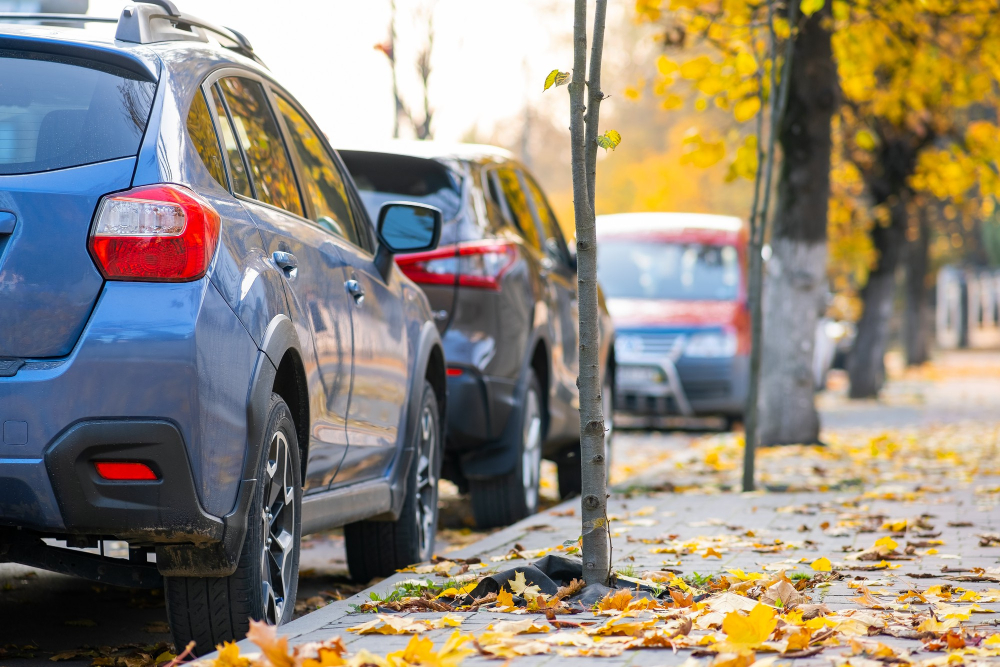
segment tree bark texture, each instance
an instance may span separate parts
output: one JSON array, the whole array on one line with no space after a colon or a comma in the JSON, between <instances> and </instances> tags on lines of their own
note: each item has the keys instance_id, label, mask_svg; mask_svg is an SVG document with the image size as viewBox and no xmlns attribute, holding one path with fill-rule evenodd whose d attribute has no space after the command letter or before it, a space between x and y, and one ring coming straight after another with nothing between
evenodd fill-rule
<instances>
[{"instance_id":1,"label":"tree bark texture","mask_svg":"<svg viewBox=\"0 0 1000 667\"><path fill-rule=\"evenodd\" d=\"M772 254L766 269L763 303L765 336L763 340L763 368L761 380L759 441L762 446L818 442L819 420L814 401L813 360L817 321L825 305L827 245L827 220L830 189L831 120L839 101L837 70L833 60L828 7L805 20L795 41L788 102L779 133L783 156L771 241Z\"/></svg>"},{"instance_id":2,"label":"tree bark texture","mask_svg":"<svg viewBox=\"0 0 1000 667\"><path fill-rule=\"evenodd\" d=\"M848 364L851 398L872 398L878 395L885 381L884 356L887 348L896 284L896 272L904 253L908 215L906 205L912 195L908 180L915 168L917 156L922 147L933 140L932 135L916 136L909 131L890 126L884 122L877 123L881 140L874 166L862 172L868 189L876 205L884 204L889 207L890 219L887 225L876 224L872 231L872 239L878 258L861 293L863 312L857 326L857 332Z\"/></svg>"},{"instance_id":3,"label":"tree bark texture","mask_svg":"<svg viewBox=\"0 0 1000 667\"><path fill-rule=\"evenodd\" d=\"M929 300L928 277L929 255L929 239L930 231L925 208L921 207L919 214L918 236L907 243L906 254L906 290L904 340L907 366L918 366L928 361L931 339L933 335L933 310Z\"/></svg>"},{"instance_id":4,"label":"tree bark texture","mask_svg":"<svg viewBox=\"0 0 1000 667\"><path fill-rule=\"evenodd\" d=\"M581 502L583 573L586 583L607 583L610 571L609 535L607 521L606 453L604 445L605 431L601 397L600 344L596 251L597 247L593 185L588 166L596 163L596 129L599 118L601 60L607 2L597 0L594 24L594 40L590 76L591 106L585 107L586 33L586 0L575 0L574 23L574 56L573 79L570 85L572 167L574 206L577 241L579 322L580 335L579 372L582 495Z\"/></svg>"}]
</instances>

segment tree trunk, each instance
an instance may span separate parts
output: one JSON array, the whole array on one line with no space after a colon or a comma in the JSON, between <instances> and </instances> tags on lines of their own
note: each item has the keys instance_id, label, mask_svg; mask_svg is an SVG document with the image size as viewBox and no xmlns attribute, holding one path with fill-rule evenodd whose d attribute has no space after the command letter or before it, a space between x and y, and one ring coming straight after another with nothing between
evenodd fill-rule
<instances>
[{"instance_id":1,"label":"tree trunk","mask_svg":"<svg viewBox=\"0 0 1000 667\"><path fill-rule=\"evenodd\" d=\"M582 497L581 502L583 575L587 584L597 583L606 584L610 573L610 558L607 510L605 431L601 397L600 342L597 272L597 246L594 201L594 175L589 165L596 165L596 128L599 121L600 78L607 0L597 0L589 81L585 81L586 59L586 0L575 0L574 23L574 55L573 78L569 86L571 105L571 139L574 209L577 239L579 321L579 381ZM590 107L585 104L586 87L590 89Z\"/></svg>"},{"instance_id":2,"label":"tree trunk","mask_svg":"<svg viewBox=\"0 0 1000 667\"><path fill-rule=\"evenodd\" d=\"M917 366L929 361L929 351L933 325L933 314L929 304L927 278L929 259L929 237L930 231L925 207L921 206L918 214L919 218L918 237L908 242L906 250L906 306L904 338L907 366Z\"/></svg>"},{"instance_id":3,"label":"tree trunk","mask_svg":"<svg viewBox=\"0 0 1000 667\"><path fill-rule=\"evenodd\" d=\"M917 155L922 147L933 141L933 136L929 134L919 137L883 122L877 124L881 142L874 167L863 174L869 191L875 203L887 205L890 211L889 225L876 224L872 231L873 244L878 256L877 264L870 273L867 284L862 290L863 312L857 326L857 334L848 363L851 398L876 398L885 381L884 356L887 348L896 284L896 272L905 249L907 220L907 203L912 195L908 181L915 168Z\"/></svg>"},{"instance_id":4,"label":"tree trunk","mask_svg":"<svg viewBox=\"0 0 1000 667\"><path fill-rule=\"evenodd\" d=\"M764 309L763 368L761 382L759 442L763 445L818 442L819 420L814 402L813 359L817 320L823 308L826 294L827 218L830 188L831 120L839 101L838 77L832 54L830 31L824 26L830 21L829 8L812 15L803 25L795 41L788 103L779 133L783 156L771 242L772 253L766 271L763 305Z\"/></svg>"},{"instance_id":5,"label":"tree trunk","mask_svg":"<svg viewBox=\"0 0 1000 667\"><path fill-rule=\"evenodd\" d=\"M875 398L882 389L885 379L884 356L887 348L896 287L896 271L905 243L905 211L902 205L892 207L892 220L888 227L877 226L873 231L874 246L879 256L878 265L869 275L868 281L862 292L863 314L857 325L857 333L848 364L851 398Z\"/></svg>"}]
</instances>

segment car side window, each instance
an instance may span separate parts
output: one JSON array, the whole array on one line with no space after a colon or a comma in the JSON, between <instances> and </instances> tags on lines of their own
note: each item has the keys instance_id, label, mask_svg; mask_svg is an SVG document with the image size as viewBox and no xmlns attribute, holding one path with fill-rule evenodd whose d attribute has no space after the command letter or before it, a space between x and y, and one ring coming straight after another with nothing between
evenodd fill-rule
<instances>
[{"instance_id":1,"label":"car side window","mask_svg":"<svg viewBox=\"0 0 1000 667\"><path fill-rule=\"evenodd\" d=\"M502 168L495 171L508 206L515 219L514 221L529 244L541 251L542 248L537 229L525 194L521 188L517 173L514 169Z\"/></svg>"},{"instance_id":2,"label":"car side window","mask_svg":"<svg viewBox=\"0 0 1000 667\"><path fill-rule=\"evenodd\" d=\"M223 141L223 145L228 158L228 163L233 192L252 199L253 195L245 165L221 91L216 83L212 88L215 107L220 126L220 134Z\"/></svg>"},{"instance_id":3,"label":"car side window","mask_svg":"<svg viewBox=\"0 0 1000 667\"><path fill-rule=\"evenodd\" d=\"M303 216L302 204L289 157L263 87L259 82L241 77L227 77L218 81L231 115L236 137L246 157L255 192L255 199L298 215Z\"/></svg>"},{"instance_id":4,"label":"car side window","mask_svg":"<svg viewBox=\"0 0 1000 667\"><path fill-rule=\"evenodd\" d=\"M543 245L547 254L557 260L569 265L569 252L559 224L550 206L540 188L529 174L522 172L523 179L532 197L542 230L545 237Z\"/></svg>"},{"instance_id":5,"label":"car side window","mask_svg":"<svg viewBox=\"0 0 1000 667\"><path fill-rule=\"evenodd\" d=\"M218 138L214 129L210 109L202 91L198 91L193 98L187 119L187 127L189 135L197 151L211 175L223 188L228 189L222 155Z\"/></svg>"},{"instance_id":6,"label":"car side window","mask_svg":"<svg viewBox=\"0 0 1000 667\"><path fill-rule=\"evenodd\" d=\"M347 188L343 177L334 160L313 128L291 103L281 96L276 94L277 105L283 117L291 139L290 146L298 155L304 195L312 205L312 219L322 228L358 246L362 246L349 203Z\"/></svg>"}]
</instances>

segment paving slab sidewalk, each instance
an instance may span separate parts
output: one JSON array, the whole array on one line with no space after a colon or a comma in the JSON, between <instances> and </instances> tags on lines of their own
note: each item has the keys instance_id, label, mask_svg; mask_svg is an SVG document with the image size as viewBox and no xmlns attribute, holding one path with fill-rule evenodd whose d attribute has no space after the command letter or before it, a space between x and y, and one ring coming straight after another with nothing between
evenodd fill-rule
<instances>
[{"instance_id":1,"label":"paving slab sidewalk","mask_svg":"<svg viewBox=\"0 0 1000 667\"><path fill-rule=\"evenodd\" d=\"M615 568L640 572L668 567L687 575L720 573L730 569L813 574L809 563L822 556L842 563L847 552L866 548L886 532L859 532L820 528L824 522L834 526L845 517L907 517L912 521L923 516L925 534L932 533L944 543L939 553L891 563L900 567L877 572L842 570L847 575L866 578L873 591L892 594L889 600L912 589L925 589L928 585L953 583L942 569L996 568L1000 562L1000 547L980 547L978 534L1000 531L1000 513L992 502L984 502L970 487L912 502L875 499L858 504L856 493L728 494L710 495L653 493L628 497L613 493L611 504ZM334 603L280 628L280 633L289 637L293 645L340 636L352 654L363 648L378 654L404 649L410 636L358 635L346 629L374 618L371 614L352 613L352 606L368 600L371 592L387 594L401 581L420 577L411 573L400 573L351 598ZM490 561L516 548L528 551L549 548L579 535L578 501L571 500L545 513L528 518L448 557L480 557L493 568L504 570L530 562L524 560ZM556 661L560 664L588 663L596 659L608 665L681 665L691 652L642 649L613 658L565 658L555 654L517 658L517 664L538 665ZM859 592L848 587L848 579L811 593L812 601L825 604L834 611L859 607L851 601ZM480 611L463 615L462 632L477 634L493 622L534 617L544 622L544 615L514 616L509 614ZM651 546L641 540L675 536L677 541L693 541L699 546L693 555L654 554ZM831 648L827 654L796 661L796 665L829 664L828 658L844 651ZM975 614L977 623L995 633L1000 614ZM919 642L879 636L879 641L892 646L919 646ZM426 633L438 645L452 633L452 628ZM995 583L954 584L980 592L999 586ZM466 659L465 665L486 664L487 658L476 656ZM721 553L721 557L703 557L708 545ZM240 647L243 653L258 649L244 640ZM435 614L415 614L411 618L433 618ZM582 614L571 617L575 622L590 615ZM732 546L737 540L746 546Z\"/></svg>"}]
</instances>

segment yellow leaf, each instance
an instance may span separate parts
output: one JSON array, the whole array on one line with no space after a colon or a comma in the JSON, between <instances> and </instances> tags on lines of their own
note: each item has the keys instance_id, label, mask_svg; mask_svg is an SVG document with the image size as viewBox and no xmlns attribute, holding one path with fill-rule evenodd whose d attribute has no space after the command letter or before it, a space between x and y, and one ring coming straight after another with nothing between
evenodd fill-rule
<instances>
[{"instance_id":1,"label":"yellow leaf","mask_svg":"<svg viewBox=\"0 0 1000 667\"><path fill-rule=\"evenodd\" d=\"M680 95L674 94L669 94L664 97L661 107L665 110L671 110L680 108L683 104L683 99Z\"/></svg>"},{"instance_id":2,"label":"yellow leaf","mask_svg":"<svg viewBox=\"0 0 1000 667\"><path fill-rule=\"evenodd\" d=\"M922 622L917 628L917 632L925 632L944 633L951 629L956 627L960 624L959 620L954 618L948 619L943 622L938 622L935 618L931 617Z\"/></svg>"},{"instance_id":3,"label":"yellow leaf","mask_svg":"<svg viewBox=\"0 0 1000 667\"><path fill-rule=\"evenodd\" d=\"M804 650L808 648L812 637L812 631L804 627L799 629L796 633L789 636L787 645L786 652Z\"/></svg>"},{"instance_id":4,"label":"yellow leaf","mask_svg":"<svg viewBox=\"0 0 1000 667\"><path fill-rule=\"evenodd\" d=\"M523 572L517 572L514 579L507 580L512 592L523 597L527 600L531 600L540 595L540 588L536 585L528 586Z\"/></svg>"},{"instance_id":5,"label":"yellow leaf","mask_svg":"<svg viewBox=\"0 0 1000 667\"><path fill-rule=\"evenodd\" d=\"M705 552L702 556L702 558L717 557L715 558L721 559L722 557L721 553L716 550L716 549L712 547L708 547Z\"/></svg>"},{"instance_id":6,"label":"yellow leaf","mask_svg":"<svg viewBox=\"0 0 1000 667\"><path fill-rule=\"evenodd\" d=\"M609 592L604 598L599 601L597 607L599 611L609 611L613 610L620 611L625 611L632 600L632 596L629 590L625 589L621 589L613 593Z\"/></svg>"},{"instance_id":7,"label":"yellow leaf","mask_svg":"<svg viewBox=\"0 0 1000 667\"><path fill-rule=\"evenodd\" d=\"M747 51L742 51L737 54L735 61L735 67L738 74L745 76L752 74L757 71L757 62L753 55Z\"/></svg>"},{"instance_id":8,"label":"yellow leaf","mask_svg":"<svg viewBox=\"0 0 1000 667\"><path fill-rule=\"evenodd\" d=\"M664 55L660 55L657 60L657 67L660 73L666 76L671 74L679 70L679 65L675 62L671 60Z\"/></svg>"},{"instance_id":9,"label":"yellow leaf","mask_svg":"<svg viewBox=\"0 0 1000 667\"><path fill-rule=\"evenodd\" d=\"M680 66L680 75L686 79L692 80L701 78L707 74L713 64L707 56L700 56L686 62Z\"/></svg>"},{"instance_id":10,"label":"yellow leaf","mask_svg":"<svg viewBox=\"0 0 1000 667\"><path fill-rule=\"evenodd\" d=\"M417 636L413 636L405 648L401 651L391 653L386 656L389 663L400 667L411 665L432 665L436 667L455 667L467 656L476 652L471 649L463 649L459 647L473 639L471 635L463 635L456 630L438 653L433 650L433 643L430 639Z\"/></svg>"},{"instance_id":11,"label":"yellow leaf","mask_svg":"<svg viewBox=\"0 0 1000 667\"><path fill-rule=\"evenodd\" d=\"M867 130L861 129L855 135L855 142L859 148L868 151L874 150L876 146L876 140L872 133ZM906 521L902 520L902 529L906 528ZM890 528L886 528L883 525L883 529L893 529L893 524L889 524ZM895 527L895 530L902 530L900 529Z\"/></svg>"},{"instance_id":12,"label":"yellow leaf","mask_svg":"<svg viewBox=\"0 0 1000 667\"><path fill-rule=\"evenodd\" d=\"M247 638L258 646L269 662L275 667L295 667L295 659L289 654L287 637L277 637L276 628L264 622L251 620Z\"/></svg>"},{"instance_id":13,"label":"yellow leaf","mask_svg":"<svg viewBox=\"0 0 1000 667\"><path fill-rule=\"evenodd\" d=\"M874 546L878 549L878 553L883 556L897 549L898 543L888 536L876 540Z\"/></svg>"},{"instance_id":14,"label":"yellow leaf","mask_svg":"<svg viewBox=\"0 0 1000 667\"><path fill-rule=\"evenodd\" d=\"M620 144L622 137L616 130L609 130L597 138L598 145L606 150L609 148L613 151Z\"/></svg>"},{"instance_id":15,"label":"yellow leaf","mask_svg":"<svg viewBox=\"0 0 1000 667\"><path fill-rule=\"evenodd\" d=\"M722 629L727 636L728 643L750 646L756 646L767 640L777 625L778 620L773 609L765 605L758 603L750 612L748 616L744 616L735 611L727 614L722 624Z\"/></svg>"},{"instance_id":16,"label":"yellow leaf","mask_svg":"<svg viewBox=\"0 0 1000 667\"><path fill-rule=\"evenodd\" d=\"M811 563L811 568L816 571L824 572L828 572L832 571L832 564L830 560L826 557L822 557L815 560Z\"/></svg>"},{"instance_id":17,"label":"yellow leaf","mask_svg":"<svg viewBox=\"0 0 1000 667\"><path fill-rule=\"evenodd\" d=\"M543 92L551 87L564 85L569 83L571 76L570 72L562 72L557 69L553 69L546 77L544 85Z\"/></svg>"},{"instance_id":18,"label":"yellow leaf","mask_svg":"<svg viewBox=\"0 0 1000 667\"><path fill-rule=\"evenodd\" d=\"M521 634L537 634L548 633L551 629L549 625L529 618L524 620L516 621L502 621L488 626L487 630L491 630L498 633Z\"/></svg>"},{"instance_id":19,"label":"yellow leaf","mask_svg":"<svg viewBox=\"0 0 1000 667\"><path fill-rule=\"evenodd\" d=\"M800 10L804 16L808 17L822 9L825 3L825 0L801 0Z\"/></svg>"},{"instance_id":20,"label":"yellow leaf","mask_svg":"<svg viewBox=\"0 0 1000 667\"><path fill-rule=\"evenodd\" d=\"M734 118L739 122L744 122L751 119L757 115L761 108L761 102L759 97L754 96L740 101L735 104L733 110Z\"/></svg>"},{"instance_id":21,"label":"yellow leaf","mask_svg":"<svg viewBox=\"0 0 1000 667\"><path fill-rule=\"evenodd\" d=\"M213 662L213 667L248 667L250 660L247 658L240 656L239 648L235 642L231 641L217 647L219 653L218 657Z\"/></svg>"},{"instance_id":22,"label":"yellow leaf","mask_svg":"<svg viewBox=\"0 0 1000 667\"><path fill-rule=\"evenodd\" d=\"M497 595L497 606L503 608L509 608L515 606L512 594L504 589L501 589Z\"/></svg>"},{"instance_id":23,"label":"yellow leaf","mask_svg":"<svg viewBox=\"0 0 1000 667\"><path fill-rule=\"evenodd\" d=\"M639 89L634 87L629 86L624 89L624 94L626 98L630 100L635 101L639 100L641 96L641 93Z\"/></svg>"}]
</instances>

